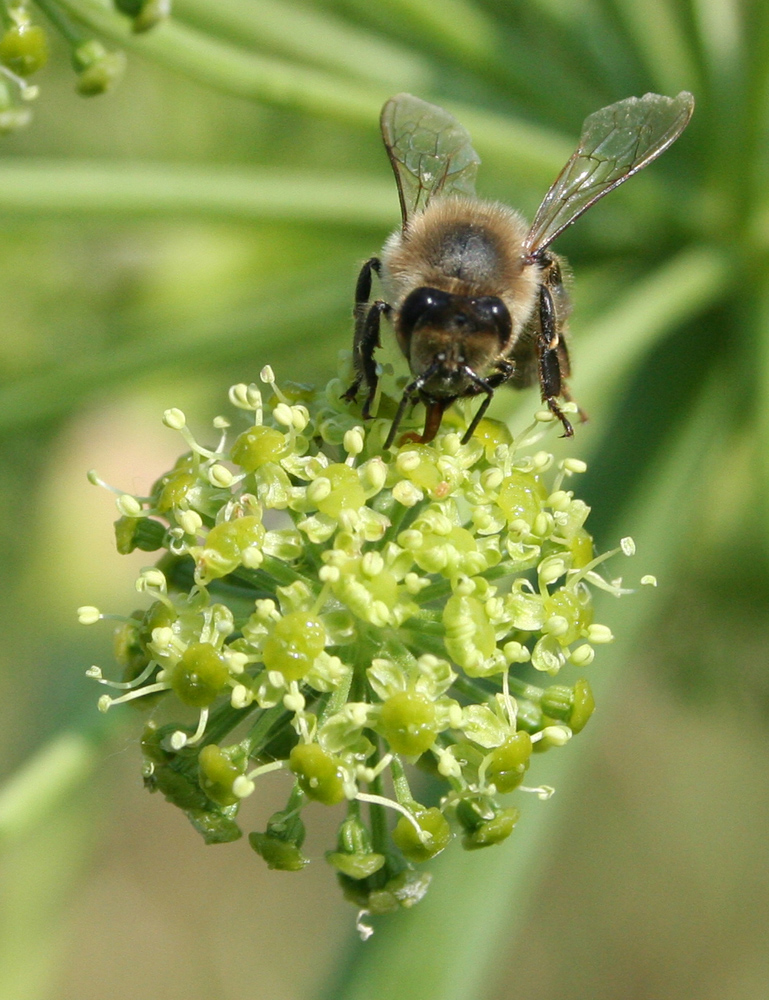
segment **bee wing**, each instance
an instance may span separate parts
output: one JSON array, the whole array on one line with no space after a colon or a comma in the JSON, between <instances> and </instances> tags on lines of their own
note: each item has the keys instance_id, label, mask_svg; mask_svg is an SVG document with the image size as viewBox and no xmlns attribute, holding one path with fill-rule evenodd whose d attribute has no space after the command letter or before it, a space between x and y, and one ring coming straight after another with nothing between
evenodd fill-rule
<instances>
[{"instance_id":1,"label":"bee wing","mask_svg":"<svg viewBox=\"0 0 769 1000\"><path fill-rule=\"evenodd\" d=\"M694 97L685 91L674 98L649 93L640 98L629 98L599 110L585 119L578 147L543 200L524 245L530 255L545 248L567 227L596 202L656 158L674 142L688 124L694 108Z\"/></svg>"},{"instance_id":2,"label":"bee wing","mask_svg":"<svg viewBox=\"0 0 769 1000\"><path fill-rule=\"evenodd\" d=\"M413 215L426 207L432 198L439 194L475 196L475 178L480 159L472 146L469 134L447 111L404 92L391 98L383 107L380 122L384 143L394 171L400 200L404 230Z\"/></svg>"}]
</instances>

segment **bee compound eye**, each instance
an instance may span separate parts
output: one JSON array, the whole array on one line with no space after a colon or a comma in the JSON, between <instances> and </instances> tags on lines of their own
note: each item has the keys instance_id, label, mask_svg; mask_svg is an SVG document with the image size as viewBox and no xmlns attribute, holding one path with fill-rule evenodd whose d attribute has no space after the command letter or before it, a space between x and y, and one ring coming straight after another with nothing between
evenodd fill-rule
<instances>
[{"instance_id":1,"label":"bee compound eye","mask_svg":"<svg viewBox=\"0 0 769 1000\"><path fill-rule=\"evenodd\" d=\"M489 296L476 299L476 306L479 318L487 323L497 331L501 339L506 340L511 330L511 321L509 312L504 302L498 297Z\"/></svg>"},{"instance_id":2,"label":"bee compound eye","mask_svg":"<svg viewBox=\"0 0 769 1000\"><path fill-rule=\"evenodd\" d=\"M400 322L402 330L408 334L419 324L437 318L437 314L445 309L451 298L450 294L437 289L426 287L420 287L411 292L404 301L400 311Z\"/></svg>"}]
</instances>

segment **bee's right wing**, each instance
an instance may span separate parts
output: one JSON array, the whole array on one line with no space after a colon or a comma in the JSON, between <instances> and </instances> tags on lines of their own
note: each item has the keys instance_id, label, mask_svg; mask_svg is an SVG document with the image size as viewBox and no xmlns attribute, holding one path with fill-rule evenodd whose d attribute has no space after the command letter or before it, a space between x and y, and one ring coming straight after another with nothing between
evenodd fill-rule
<instances>
[{"instance_id":1,"label":"bee's right wing","mask_svg":"<svg viewBox=\"0 0 769 1000\"><path fill-rule=\"evenodd\" d=\"M681 92L675 99L649 93L640 98L629 98L604 108L588 117L584 123L578 147L547 194L538 211L525 243L527 254L533 255L547 247L561 232L601 198L656 158L676 140L690 120L695 105L691 93Z\"/></svg>"},{"instance_id":2,"label":"bee's right wing","mask_svg":"<svg viewBox=\"0 0 769 1000\"><path fill-rule=\"evenodd\" d=\"M475 195L475 178L480 159L472 146L469 134L447 111L403 92L391 98L383 107L380 122L383 140L395 174L401 207L404 231L413 215L426 207L432 198L439 194Z\"/></svg>"}]
</instances>

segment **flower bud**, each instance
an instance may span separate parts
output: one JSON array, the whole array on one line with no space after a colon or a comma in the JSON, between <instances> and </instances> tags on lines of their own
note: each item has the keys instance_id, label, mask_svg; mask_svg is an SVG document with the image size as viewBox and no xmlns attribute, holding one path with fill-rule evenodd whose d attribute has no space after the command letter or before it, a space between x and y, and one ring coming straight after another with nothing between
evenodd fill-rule
<instances>
[{"instance_id":1,"label":"flower bud","mask_svg":"<svg viewBox=\"0 0 769 1000\"><path fill-rule=\"evenodd\" d=\"M337 804L345 799L345 793L341 763L325 751L316 743L306 744L299 744L292 749L289 758L289 769L297 776L300 786L307 796L326 805Z\"/></svg>"},{"instance_id":2,"label":"flower bud","mask_svg":"<svg viewBox=\"0 0 769 1000\"><path fill-rule=\"evenodd\" d=\"M73 64L78 74L76 89L82 96L95 96L111 90L121 79L125 71L126 57L122 51L108 51L101 43L94 39L81 44L73 51L72 58Z\"/></svg>"},{"instance_id":3,"label":"flower bud","mask_svg":"<svg viewBox=\"0 0 769 1000\"><path fill-rule=\"evenodd\" d=\"M420 807L414 813L414 817L422 832L420 836L413 823L403 816L399 819L391 838L407 860L416 863L422 863L442 852L451 840L451 829L443 813L436 806L428 809Z\"/></svg>"},{"instance_id":4,"label":"flower bud","mask_svg":"<svg viewBox=\"0 0 769 1000\"><path fill-rule=\"evenodd\" d=\"M220 655L210 643L196 642L189 645L181 658L171 670L169 679L174 692L184 704L196 707L204 707L210 705L221 692L228 680L229 674Z\"/></svg>"},{"instance_id":5,"label":"flower bud","mask_svg":"<svg viewBox=\"0 0 769 1000\"><path fill-rule=\"evenodd\" d=\"M499 793L508 793L520 785L527 769L532 751L532 742L529 734L523 731L519 731L510 737L490 754L487 759L486 777L489 782L494 784Z\"/></svg>"},{"instance_id":6,"label":"flower bud","mask_svg":"<svg viewBox=\"0 0 769 1000\"><path fill-rule=\"evenodd\" d=\"M26 78L41 69L48 61L48 46L46 33L41 27L27 23L18 23L10 26L0 38L0 62L18 76Z\"/></svg>"},{"instance_id":7,"label":"flower bud","mask_svg":"<svg viewBox=\"0 0 769 1000\"><path fill-rule=\"evenodd\" d=\"M316 657L323 651L326 640L326 632L322 623L305 612L300 611L287 614L276 623L272 632L264 644L262 657L266 669L280 672L287 681L299 680L309 672L313 665Z\"/></svg>"},{"instance_id":8,"label":"flower bud","mask_svg":"<svg viewBox=\"0 0 769 1000\"><path fill-rule=\"evenodd\" d=\"M201 749L198 757L200 786L211 799L223 806L233 805L241 799L233 790L234 781L242 775L245 758L243 751L240 747L223 750L215 744L208 744ZM235 760L239 760L239 766L235 764Z\"/></svg>"},{"instance_id":9,"label":"flower bud","mask_svg":"<svg viewBox=\"0 0 769 1000\"><path fill-rule=\"evenodd\" d=\"M379 722L376 728L387 741L392 752L410 755L418 755L429 749L435 740L438 730L437 716L434 704L423 695L415 693L400 692L387 699L382 705Z\"/></svg>"}]
</instances>

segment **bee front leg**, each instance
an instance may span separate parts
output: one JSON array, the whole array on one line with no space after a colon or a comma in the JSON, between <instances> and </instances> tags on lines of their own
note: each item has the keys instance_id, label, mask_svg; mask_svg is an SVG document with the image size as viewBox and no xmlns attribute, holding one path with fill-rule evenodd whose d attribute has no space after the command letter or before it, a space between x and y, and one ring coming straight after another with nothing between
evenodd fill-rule
<instances>
[{"instance_id":1,"label":"bee front leg","mask_svg":"<svg viewBox=\"0 0 769 1000\"><path fill-rule=\"evenodd\" d=\"M557 398L564 394L565 386L563 382L559 349L560 339L558 330L556 313L552 297L547 287L543 284L540 288L539 316L540 320L540 331L538 340L539 374L542 397L551 411L562 423L565 437L571 437L574 432L571 424L559 406Z\"/></svg>"},{"instance_id":2,"label":"bee front leg","mask_svg":"<svg viewBox=\"0 0 769 1000\"><path fill-rule=\"evenodd\" d=\"M362 408L362 416L367 420L370 416L370 408L374 399L378 383L374 353L375 349L381 346L379 336L381 314L389 315L390 305L378 299L370 307L356 332L353 349L353 363L357 378L341 398L347 401L354 401L361 383L366 385L367 395Z\"/></svg>"},{"instance_id":3,"label":"bee front leg","mask_svg":"<svg viewBox=\"0 0 769 1000\"><path fill-rule=\"evenodd\" d=\"M355 328L353 347L353 364L356 376L355 380L341 398L347 401L354 401L361 384L365 384L368 393L361 413L365 419L370 416L370 408L376 392L378 382L374 352L380 346L380 319L382 314L388 315L391 307L385 302L378 300L369 305L372 282L372 271L379 273L381 264L379 258L372 258L363 265L356 285L354 310Z\"/></svg>"}]
</instances>

